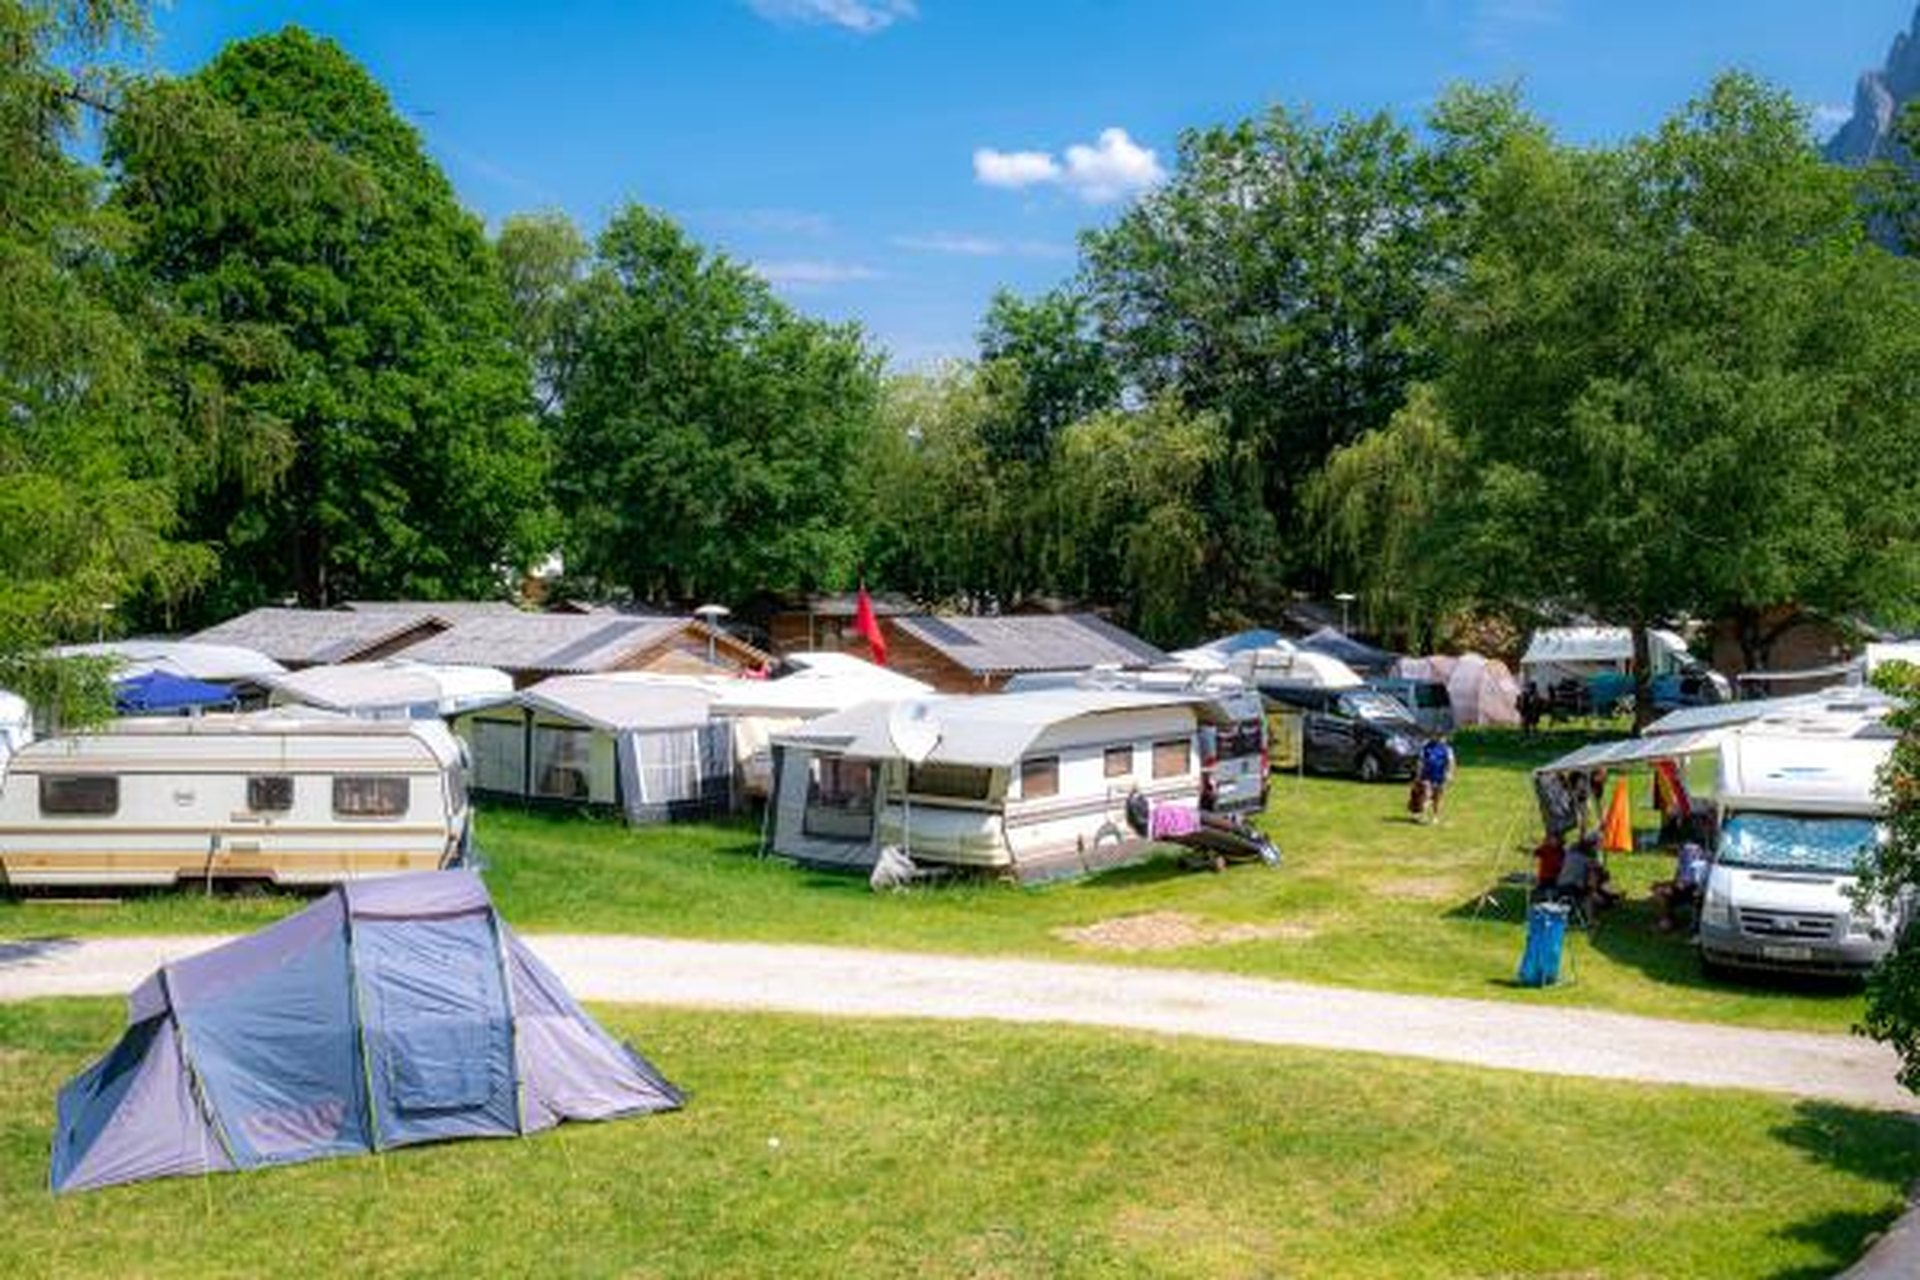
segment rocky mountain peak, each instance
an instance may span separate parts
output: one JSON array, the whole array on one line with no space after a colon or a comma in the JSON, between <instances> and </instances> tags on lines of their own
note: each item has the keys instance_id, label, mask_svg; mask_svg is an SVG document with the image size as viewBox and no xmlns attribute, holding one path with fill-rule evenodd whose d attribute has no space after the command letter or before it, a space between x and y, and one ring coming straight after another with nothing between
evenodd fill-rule
<instances>
[{"instance_id":1,"label":"rocky mountain peak","mask_svg":"<svg viewBox=\"0 0 1920 1280\"><path fill-rule=\"evenodd\" d=\"M1904 105L1920 98L1920 6L1916 10L1910 30L1897 35L1883 67L1863 73L1856 87L1853 115L1825 146L1827 158L1844 163L1860 163L1892 155L1892 131Z\"/></svg>"}]
</instances>

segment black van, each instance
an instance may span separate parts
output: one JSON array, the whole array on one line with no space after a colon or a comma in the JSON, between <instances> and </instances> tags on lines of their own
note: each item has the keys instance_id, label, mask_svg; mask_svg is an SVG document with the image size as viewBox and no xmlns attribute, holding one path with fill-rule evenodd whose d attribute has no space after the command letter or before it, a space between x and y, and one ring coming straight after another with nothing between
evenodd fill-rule
<instances>
[{"instance_id":1,"label":"black van","mask_svg":"<svg viewBox=\"0 0 1920 1280\"><path fill-rule=\"evenodd\" d=\"M1302 719L1301 747L1306 770L1351 775L1367 781L1414 776L1426 737L1416 719L1398 700L1370 688L1328 689L1296 684L1262 684L1259 689L1270 716L1296 715Z\"/></svg>"}]
</instances>

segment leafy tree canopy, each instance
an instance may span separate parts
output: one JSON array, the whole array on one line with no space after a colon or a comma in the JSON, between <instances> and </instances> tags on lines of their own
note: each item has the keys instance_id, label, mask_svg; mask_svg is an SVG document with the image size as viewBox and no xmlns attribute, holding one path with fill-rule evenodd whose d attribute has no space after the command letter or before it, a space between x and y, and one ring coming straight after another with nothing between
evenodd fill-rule
<instances>
[{"instance_id":1,"label":"leafy tree canopy","mask_svg":"<svg viewBox=\"0 0 1920 1280\"><path fill-rule=\"evenodd\" d=\"M98 176L66 153L84 107L110 105L118 87L97 60L104 47L143 31L145 6L137 3L28 3L0 0L0 681L57 714L97 703L105 687L103 671L61 671L33 656L48 642L94 636L136 595L171 599L209 571L210 555L177 535L172 486L146 443L167 426L151 395L139 332L117 310L126 286L117 261L121 229L98 209Z\"/></svg>"},{"instance_id":2,"label":"leafy tree canopy","mask_svg":"<svg viewBox=\"0 0 1920 1280\"><path fill-rule=\"evenodd\" d=\"M154 285L151 325L167 390L193 443L191 527L223 548L222 575L204 603L216 615L289 594L315 605L352 595L433 597L495 594L502 571L534 557L552 537L543 499L546 447L531 418L527 361L514 349L507 292L489 243L379 86L333 42L290 29L230 45L195 76L145 87L109 129L107 155L121 177L115 202L135 228L133 260Z\"/></svg>"},{"instance_id":3,"label":"leafy tree canopy","mask_svg":"<svg viewBox=\"0 0 1920 1280\"><path fill-rule=\"evenodd\" d=\"M849 585L857 569L865 522L860 476L880 399L878 360L855 329L797 316L748 268L691 242L671 220L631 205L617 213L597 240L594 260L572 304L578 355L557 390L563 407L557 490L568 521L568 567L642 599L686 601Z\"/></svg>"},{"instance_id":4,"label":"leafy tree canopy","mask_svg":"<svg viewBox=\"0 0 1920 1280\"><path fill-rule=\"evenodd\" d=\"M1473 254L1433 315L1442 409L1465 450L1461 526L1445 543L1489 600L1521 609L1552 604L1641 625L1681 614L1713 617L1739 604L1797 602L1837 608L1913 600L1920 581L1920 457L1910 445L1920 427L1920 295L1911 266L1869 244L1850 177L1818 159L1801 113L1785 95L1733 74L1647 138L1603 150L1572 149L1531 134L1510 138L1479 184Z\"/></svg>"}]
</instances>

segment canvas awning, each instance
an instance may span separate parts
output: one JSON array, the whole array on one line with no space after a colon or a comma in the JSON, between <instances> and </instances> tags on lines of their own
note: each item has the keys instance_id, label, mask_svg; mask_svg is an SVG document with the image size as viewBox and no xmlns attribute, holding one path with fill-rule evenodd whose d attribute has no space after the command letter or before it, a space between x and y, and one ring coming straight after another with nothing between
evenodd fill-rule
<instances>
[{"instance_id":1,"label":"canvas awning","mask_svg":"<svg viewBox=\"0 0 1920 1280\"><path fill-rule=\"evenodd\" d=\"M1695 731L1590 744L1536 769L1537 774L1573 773L1617 769L1659 760L1685 757L1716 750L1727 729L1710 728Z\"/></svg>"}]
</instances>

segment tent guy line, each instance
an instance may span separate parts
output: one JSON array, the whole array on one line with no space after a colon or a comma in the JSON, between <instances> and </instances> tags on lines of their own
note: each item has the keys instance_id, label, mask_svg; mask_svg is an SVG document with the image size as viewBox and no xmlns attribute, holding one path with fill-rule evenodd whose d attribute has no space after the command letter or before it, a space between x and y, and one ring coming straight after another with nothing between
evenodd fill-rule
<instances>
[{"instance_id":1,"label":"tent guy line","mask_svg":"<svg viewBox=\"0 0 1920 1280\"><path fill-rule=\"evenodd\" d=\"M1915 1102L1895 1082L1895 1055L1884 1046L1849 1036L1739 1028L1542 1005L1385 993L1202 973L1061 962L986 959L827 947L701 942L628 936L539 934L521 936L578 998L598 1001L864 1017L904 1017L1078 1024L1278 1045L1375 1053L1537 1073L1779 1093L1883 1109L1911 1110ZM126 993L157 966L218 944L222 937L170 937L0 942L0 1001Z\"/></svg>"}]
</instances>

